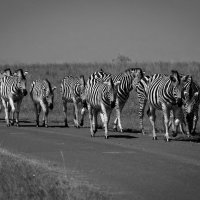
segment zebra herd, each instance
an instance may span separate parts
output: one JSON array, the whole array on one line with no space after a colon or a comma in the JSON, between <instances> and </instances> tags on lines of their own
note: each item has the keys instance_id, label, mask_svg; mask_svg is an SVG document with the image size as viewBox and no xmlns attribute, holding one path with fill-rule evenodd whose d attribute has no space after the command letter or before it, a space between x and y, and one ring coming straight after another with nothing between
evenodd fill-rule
<instances>
[{"instance_id":1,"label":"zebra herd","mask_svg":"<svg viewBox=\"0 0 200 200\"><path fill-rule=\"evenodd\" d=\"M108 138L108 125L111 113L115 107L116 115L113 130L123 132L123 128L121 122L121 113L123 108L129 97L130 92L135 89L137 93L139 104L139 115L141 132L145 134L143 124L144 108L148 104L147 114L152 125L153 131L153 140L157 139L155 126L156 114L156 110L162 110L164 118L165 138L169 142L169 128L172 124L173 136L176 136L178 127L185 133L183 126L185 124L187 128L187 136L195 134L196 126L198 119L198 112L200 100L200 88L190 75L180 74L178 71L172 70L170 75L163 74L145 75L145 72L139 68L130 68L117 75L110 74L105 72L101 69L91 74L87 80L82 76L79 77L67 76L61 81L61 96L62 100L65 126L68 127L67 114L67 104L72 101L74 110L74 125L78 128L83 126L85 113L88 109L90 126L90 133L93 137L97 130L97 116L99 113L105 130L105 138ZM27 95L26 77L28 73L19 68L13 75L10 69L6 69L0 76L0 92L1 100L5 110L5 118L7 126L14 125L14 116L16 112L16 125L19 126L19 117L20 107L23 97ZM54 103L54 96L55 86L52 87L50 81L46 80L36 80L32 82L29 93L35 109L36 122L36 126L39 127L39 116L42 109L43 112L43 121L42 126L48 127L48 117L49 109L52 110ZM78 113L78 105L80 102L82 106L80 120ZM8 118L11 112L11 120Z\"/></svg>"}]
</instances>

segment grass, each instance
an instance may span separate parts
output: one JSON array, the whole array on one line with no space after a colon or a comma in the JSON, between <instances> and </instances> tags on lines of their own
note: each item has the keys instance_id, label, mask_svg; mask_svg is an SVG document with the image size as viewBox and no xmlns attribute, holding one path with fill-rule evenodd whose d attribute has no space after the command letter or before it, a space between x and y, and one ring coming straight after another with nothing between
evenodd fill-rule
<instances>
[{"instance_id":1,"label":"grass","mask_svg":"<svg viewBox=\"0 0 200 200\"><path fill-rule=\"evenodd\" d=\"M17 155L7 151L7 150L0 148L0 199L9 200L7 199L16 200L36 199L49 200L73 200L77 199L84 200L101 200L112 199L109 196L99 191L88 184L82 184L75 181L71 181L66 175L65 169L60 168L56 167L49 163L43 162L37 160L29 159L21 155Z\"/></svg>"}]
</instances>

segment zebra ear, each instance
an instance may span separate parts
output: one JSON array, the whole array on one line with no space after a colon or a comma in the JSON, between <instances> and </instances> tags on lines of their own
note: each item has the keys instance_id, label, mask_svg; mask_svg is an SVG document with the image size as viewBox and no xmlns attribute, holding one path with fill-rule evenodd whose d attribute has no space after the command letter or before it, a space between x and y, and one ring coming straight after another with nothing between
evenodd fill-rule
<instances>
[{"instance_id":1,"label":"zebra ear","mask_svg":"<svg viewBox=\"0 0 200 200\"><path fill-rule=\"evenodd\" d=\"M117 86L122 82L118 81L114 83L114 86Z\"/></svg>"},{"instance_id":2,"label":"zebra ear","mask_svg":"<svg viewBox=\"0 0 200 200\"><path fill-rule=\"evenodd\" d=\"M176 82L176 78L174 76L170 75L170 79L172 82Z\"/></svg>"},{"instance_id":3,"label":"zebra ear","mask_svg":"<svg viewBox=\"0 0 200 200\"><path fill-rule=\"evenodd\" d=\"M185 99L188 99L189 97L189 93L185 91L184 92Z\"/></svg>"},{"instance_id":4,"label":"zebra ear","mask_svg":"<svg viewBox=\"0 0 200 200\"><path fill-rule=\"evenodd\" d=\"M26 70L24 73L24 76L27 76L28 74L28 72Z\"/></svg>"},{"instance_id":5,"label":"zebra ear","mask_svg":"<svg viewBox=\"0 0 200 200\"><path fill-rule=\"evenodd\" d=\"M85 80L83 75L81 75L80 78L80 83L82 87L85 87L86 83L85 85Z\"/></svg>"},{"instance_id":6,"label":"zebra ear","mask_svg":"<svg viewBox=\"0 0 200 200\"><path fill-rule=\"evenodd\" d=\"M195 92L194 95L194 97L198 97L199 93L200 92Z\"/></svg>"},{"instance_id":7,"label":"zebra ear","mask_svg":"<svg viewBox=\"0 0 200 200\"><path fill-rule=\"evenodd\" d=\"M186 82L190 76L188 75L184 76L180 79L184 82Z\"/></svg>"},{"instance_id":8,"label":"zebra ear","mask_svg":"<svg viewBox=\"0 0 200 200\"><path fill-rule=\"evenodd\" d=\"M52 87L52 91L53 91L58 87L54 86Z\"/></svg>"},{"instance_id":9,"label":"zebra ear","mask_svg":"<svg viewBox=\"0 0 200 200\"><path fill-rule=\"evenodd\" d=\"M180 82L180 77L178 71L174 70L171 71L170 80L173 82Z\"/></svg>"}]
</instances>

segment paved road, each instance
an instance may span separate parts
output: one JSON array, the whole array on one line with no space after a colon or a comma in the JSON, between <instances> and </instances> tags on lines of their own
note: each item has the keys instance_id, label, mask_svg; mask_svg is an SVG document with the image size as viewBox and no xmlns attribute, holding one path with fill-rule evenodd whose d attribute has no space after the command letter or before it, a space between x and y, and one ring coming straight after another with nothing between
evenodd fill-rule
<instances>
[{"instance_id":1,"label":"paved road","mask_svg":"<svg viewBox=\"0 0 200 200\"><path fill-rule=\"evenodd\" d=\"M105 141L103 131L99 130L95 138L90 137L88 128L80 128L82 129L57 127L53 126L48 128L36 128L31 124L27 123L18 128L14 127L7 128L2 121L0 124L0 142L1 146L10 150L17 152L39 159L52 161L64 166L65 161L65 168L74 173L74 175L82 181L86 181L114 195L113 199L148 200L155 200L160 199L165 200L172 199L191 200L200 199L200 143L180 141L172 141L168 143L164 142L163 138L159 136L158 141L152 141L151 137L133 133L116 134L110 131L111 137ZM64 161L60 153L63 152Z\"/></svg>"}]
</instances>

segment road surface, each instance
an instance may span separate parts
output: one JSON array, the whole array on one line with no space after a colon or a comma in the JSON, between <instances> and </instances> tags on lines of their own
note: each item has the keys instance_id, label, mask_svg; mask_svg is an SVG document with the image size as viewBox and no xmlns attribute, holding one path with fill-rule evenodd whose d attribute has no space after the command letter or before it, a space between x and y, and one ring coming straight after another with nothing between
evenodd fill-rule
<instances>
[{"instance_id":1,"label":"road surface","mask_svg":"<svg viewBox=\"0 0 200 200\"><path fill-rule=\"evenodd\" d=\"M0 141L1 147L5 148L14 152L19 153L42 160L54 162L61 166L65 166L67 170L74 172L74 176L82 181L85 181L113 195L113 199L129 200L170 200L176 199L187 200L200 200L200 143L195 142L177 141L165 142L162 136L158 137L158 141L153 141L151 137L147 135L144 136L140 134L128 132L122 134L118 133L110 132L110 136L108 140L104 140L104 134L103 130L98 130L95 138L91 138L89 132L89 128L83 128L77 129L73 127L67 128L56 126L52 126L48 128L36 128L30 123L21 123L22 127L6 127L4 122L0 122Z\"/></svg>"}]
</instances>

